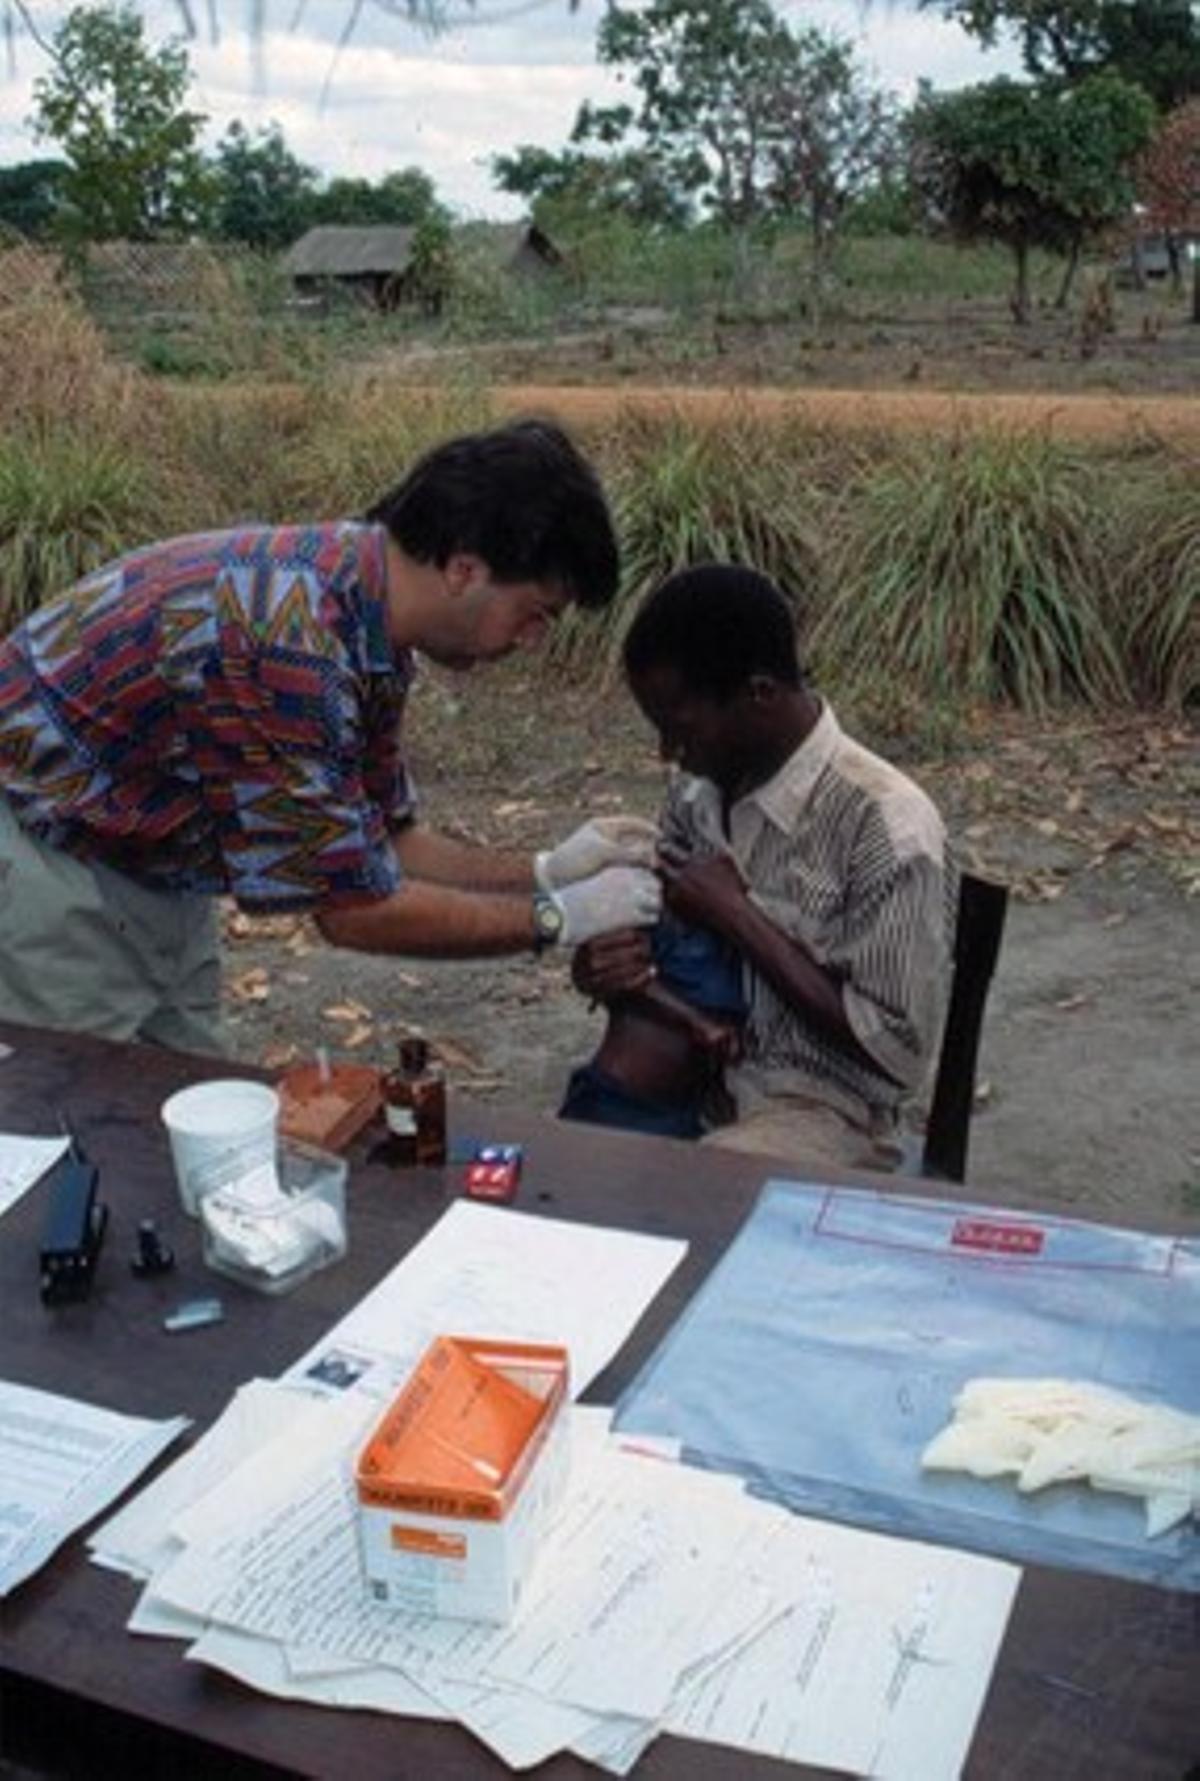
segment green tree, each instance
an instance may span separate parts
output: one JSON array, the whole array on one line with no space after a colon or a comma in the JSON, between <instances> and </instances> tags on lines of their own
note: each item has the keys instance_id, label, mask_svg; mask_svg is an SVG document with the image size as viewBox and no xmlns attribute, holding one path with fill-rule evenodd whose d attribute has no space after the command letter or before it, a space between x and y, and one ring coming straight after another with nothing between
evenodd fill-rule
<instances>
[{"instance_id":1,"label":"green tree","mask_svg":"<svg viewBox=\"0 0 1200 1781\"><path fill-rule=\"evenodd\" d=\"M891 106L863 82L848 44L813 27L792 31L765 0L654 0L640 10L611 5L598 31L598 59L621 70L639 94L637 104L581 110L571 140L620 147L629 156L631 134L641 157L638 173L653 172L663 189L691 200L694 194L723 226L740 230L767 219L803 215L811 234L818 272L823 265L846 206L886 165L896 138Z\"/></svg>"},{"instance_id":2,"label":"green tree","mask_svg":"<svg viewBox=\"0 0 1200 1781\"><path fill-rule=\"evenodd\" d=\"M1178 294L1182 287L1182 247L1184 238L1200 236L1200 98L1176 109L1165 118L1136 165L1136 182L1144 226L1163 231L1170 259L1173 287ZM1192 322L1200 323L1200 253L1193 258Z\"/></svg>"},{"instance_id":3,"label":"green tree","mask_svg":"<svg viewBox=\"0 0 1200 1781\"><path fill-rule=\"evenodd\" d=\"M40 239L51 233L63 203L63 187L68 168L66 163L55 159L39 159L0 168L0 223L31 239Z\"/></svg>"},{"instance_id":4,"label":"green tree","mask_svg":"<svg viewBox=\"0 0 1200 1781\"><path fill-rule=\"evenodd\" d=\"M442 210L432 181L422 169L411 166L390 172L374 183L364 178L336 177L315 194L311 208L313 222L340 225L385 225L416 226Z\"/></svg>"},{"instance_id":5,"label":"green tree","mask_svg":"<svg viewBox=\"0 0 1200 1781\"><path fill-rule=\"evenodd\" d=\"M992 239L1009 245L1016 260L1013 317L1022 324L1030 317L1029 254L1034 246L1074 255L1083 239L1127 214L1134 198L1133 163L1153 132L1154 106L1142 89L1107 73L1061 91L1000 79L951 94L922 93L911 117L914 183L923 196L930 218L964 240Z\"/></svg>"},{"instance_id":6,"label":"green tree","mask_svg":"<svg viewBox=\"0 0 1200 1781\"><path fill-rule=\"evenodd\" d=\"M893 170L899 156L898 119L891 99L866 85L858 70L850 44L813 28L794 36L791 54L766 106L769 125L770 195L778 209L806 216L817 273L826 262L842 219L850 204Z\"/></svg>"},{"instance_id":7,"label":"green tree","mask_svg":"<svg viewBox=\"0 0 1200 1781\"><path fill-rule=\"evenodd\" d=\"M782 71L791 63L795 40L766 0L652 0L638 10L613 3L602 18L597 37L597 59L630 80L638 95L636 106L590 112L575 134L610 142L635 129L680 190L697 193L722 223L735 228L754 223L771 209L770 189L774 174L770 151L772 128L769 114Z\"/></svg>"},{"instance_id":8,"label":"green tree","mask_svg":"<svg viewBox=\"0 0 1200 1781\"><path fill-rule=\"evenodd\" d=\"M494 181L500 190L527 200L535 221L551 234L570 231L571 225L595 216L620 215L649 228L681 228L692 218L691 194L675 183L672 166L645 148L620 149L604 154L589 153L573 145L556 152L524 143L509 154L496 155L491 164Z\"/></svg>"},{"instance_id":9,"label":"green tree","mask_svg":"<svg viewBox=\"0 0 1200 1781\"><path fill-rule=\"evenodd\" d=\"M924 5L936 5L989 46L1006 27L1018 36L1027 72L1038 78L1058 77L1072 84L1097 72L1113 72L1143 87L1165 111L1200 92L1200 10L1193 0L921 0Z\"/></svg>"},{"instance_id":10,"label":"green tree","mask_svg":"<svg viewBox=\"0 0 1200 1781\"><path fill-rule=\"evenodd\" d=\"M453 284L453 259L450 222L445 213L434 207L415 226L411 248L409 276L413 293L427 315L439 315Z\"/></svg>"},{"instance_id":11,"label":"green tree","mask_svg":"<svg viewBox=\"0 0 1200 1781\"><path fill-rule=\"evenodd\" d=\"M219 237L264 249L282 249L298 237L308 225L318 181L315 171L298 160L287 147L279 126L274 123L253 138L239 121L233 122L217 147L214 162L215 186L214 227Z\"/></svg>"},{"instance_id":12,"label":"green tree","mask_svg":"<svg viewBox=\"0 0 1200 1781\"><path fill-rule=\"evenodd\" d=\"M58 143L70 169L64 180L63 228L76 238L148 240L185 235L204 225L210 205L211 183L198 143L205 117L183 105L191 76L185 51L173 43L155 49L147 44L141 19L133 8L75 7L53 37L53 68L35 82L33 126L38 137Z\"/></svg>"}]
</instances>

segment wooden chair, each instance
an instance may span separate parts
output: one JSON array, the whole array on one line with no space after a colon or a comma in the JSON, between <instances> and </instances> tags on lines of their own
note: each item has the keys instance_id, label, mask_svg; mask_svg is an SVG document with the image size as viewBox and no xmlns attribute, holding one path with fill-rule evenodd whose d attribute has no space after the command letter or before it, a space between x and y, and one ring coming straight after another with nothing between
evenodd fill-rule
<instances>
[{"instance_id":1,"label":"wooden chair","mask_svg":"<svg viewBox=\"0 0 1200 1781\"><path fill-rule=\"evenodd\" d=\"M906 1156L900 1172L960 1183L964 1182L980 1035L985 1006L1000 947L1008 901L1008 887L964 872L961 877L957 912L952 983L928 1120L920 1151Z\"/></svg>"}]
</instances>

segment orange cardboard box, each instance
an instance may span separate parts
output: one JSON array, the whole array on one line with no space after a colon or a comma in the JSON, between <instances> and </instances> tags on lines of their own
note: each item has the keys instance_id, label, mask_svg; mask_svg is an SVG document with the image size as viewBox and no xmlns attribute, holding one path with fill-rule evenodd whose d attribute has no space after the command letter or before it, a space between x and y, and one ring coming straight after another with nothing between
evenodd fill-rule
<instances>
[{"instance_id":1,"label":"orange cardboard box","mask_svg":"<svg viewBox=\"0 0 1200 1781\"><path fill-rule=\"evenodd\" d=\"M374 1599L417 1612L503 1623L509 1619L527 1584L566 1481L568 1356L564 1348L443 1335L434 1341L360 1453L356 1470L359 1544L367 1586Z\"/></svg>"}]
</instances>

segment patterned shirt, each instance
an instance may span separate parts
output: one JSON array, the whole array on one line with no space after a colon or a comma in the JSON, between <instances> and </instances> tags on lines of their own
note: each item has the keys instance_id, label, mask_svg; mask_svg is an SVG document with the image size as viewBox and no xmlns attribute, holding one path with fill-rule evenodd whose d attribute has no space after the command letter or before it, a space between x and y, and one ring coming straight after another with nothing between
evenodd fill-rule
<instances>
[{"instance_id":1,"label":"patterned shirt","mask_svg":"<svg viewBox=\"0 0 1200 1781\"><path fill-rule=\"evenodd\" d=\"M893 1124L902 1099L921 1084L940 1031L952 941L956 887L946 859L944 825L929 798L901 772L843 735L827 703L813 731L771 780L731 806L726 833L718 788L703 779L682 778L671 788L663 821L664 837L694 853L731 848L754 902L776 927L800 942L840 982L844 1010L857 1042L880 1066L879 1072L836 1046L747 964L748 1015L744 1063L732 1073L731 1085L743 1111L763 1097L797 1094L816 1098L877 1129Z\"/></svg>"},{"instance_id":2,"label":"patterned shirt","mask_svg":"<svg viewBox=\"0 0 1200 1781\"><path fill-rule=\"evenodd\" d=\"M233 895L248 908L284 910L383 898L397 887L400 874L389 834L412 815L413 794L399 749L399 728L414 665L408 651L393 652L386 634L384 537L376 526L333 523L280 529L249 528L183 537L136 551L104 567L34 613L0 645L0 784L21 824L50 845L165 890Z\"/></svg>"}]
</instances>

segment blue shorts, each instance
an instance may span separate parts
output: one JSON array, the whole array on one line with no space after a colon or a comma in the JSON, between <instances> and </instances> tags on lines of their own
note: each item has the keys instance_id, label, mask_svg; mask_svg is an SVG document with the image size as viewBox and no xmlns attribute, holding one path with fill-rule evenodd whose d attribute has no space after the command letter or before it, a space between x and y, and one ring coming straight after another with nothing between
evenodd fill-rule
<instances>
[{"instance_id":1,"label":"blue shorts","mask_svg":"<svg viewBox=\"0 0 1200 1781\"><path fill-rule=\"evenodd\" d=\"M698 1105L691 1101L673 1105L647 1101L632 1094L613 1078L590 1062L577 1068L569 1076L565 1098L558 1111L558 1118L646 1134L693 1140L700 1138L703 1129Z\"/></svg>"}]
</instances>

